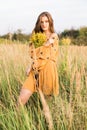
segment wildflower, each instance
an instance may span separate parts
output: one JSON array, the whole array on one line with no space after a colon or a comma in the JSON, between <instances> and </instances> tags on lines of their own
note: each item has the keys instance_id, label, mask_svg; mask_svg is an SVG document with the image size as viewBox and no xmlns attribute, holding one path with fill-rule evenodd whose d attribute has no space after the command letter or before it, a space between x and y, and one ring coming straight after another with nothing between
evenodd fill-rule
<instances>
[{"instance_id":1,"label":"wildflower","mask_svg":"<svg viewBox=\"0 0 87 130\"><path fill-rule=\"evenodd\" d=\"M61 40L61 44L64 45L70 45L71 41L72 40L68 37L66 38L62 38Z\"/></svg>"},{"instance_id":2,"label":"wildflower","mask_svg":"<svg viewBox=\"0 0 87 130\"><path fill-rule=\"evenodd\" d=\"M30 39L30 42L34 43L35 48L42 46L46 41L47 39L46 35L44 33L38 32L40 33L33 33Z\"/></svg>"}]
</instances>

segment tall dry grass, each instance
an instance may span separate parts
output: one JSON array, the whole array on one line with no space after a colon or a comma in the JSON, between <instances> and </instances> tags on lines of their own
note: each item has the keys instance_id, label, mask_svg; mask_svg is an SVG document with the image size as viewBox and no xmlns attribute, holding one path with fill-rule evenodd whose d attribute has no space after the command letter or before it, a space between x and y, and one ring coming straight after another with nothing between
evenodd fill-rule
<instances>
[{"instance_id":1,"label":"tall dry grass","mask_svg":"<svg viewBox=\"0 0 87 130\"><path fill-rule=\"evenodd\" d=\"M20 89L23 83L26 78L26 76L25 72L28 65L30 65L31 61L31 60L28 54L28 45L18 44L1 44L0 47L0 130L48 130L48 124L47 124L42 110L42 106L39 95L36 93L32 95L32 96L26 105L18 111L16 109L16 104L17 98L19 94ZM45 97L48 103L51 112L54 125L54 130L86 130L87 128L87 47L81 46L82 47L74 46L61 46L59 47L58 68L59 84L60 88L59 89L59 96L57 97Z\"/></svg>"}]
</instances>

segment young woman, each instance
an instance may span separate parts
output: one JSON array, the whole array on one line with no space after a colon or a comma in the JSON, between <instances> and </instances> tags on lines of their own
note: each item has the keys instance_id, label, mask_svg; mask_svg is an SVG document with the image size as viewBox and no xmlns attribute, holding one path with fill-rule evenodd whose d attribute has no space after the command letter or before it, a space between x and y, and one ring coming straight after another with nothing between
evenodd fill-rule
<instances>
[{"instance_id":1,"label":"young woman","mask_svg":"<svg viewBox=\"0 0 87 130\"><path fill-rule=\"evenodd\" d=\"M35 49L35 52L37 61L37 65L34 59L34 57L30 57L33 58L32 67L29 68L27 74L28 72L28 76L23 85L21 89L19 97L18 102L22 104L25 104L33 93L37 91L36 83L35 68L36 70L35 66L37 66L37 67L38 73L38 84L39 90L40 88L44 95L58 95L59 90L57 89L59 88L58 83L57 63L58 55L58 37L54 30L54 26L52 16L47 12L42 12L38 17L38 18L36 22L35 27L33 31L34 33L38 33L41 32L46 34L47 40L42 46ZM34 53L32 49L31 54Z\"/></svg>"}]
</instances>

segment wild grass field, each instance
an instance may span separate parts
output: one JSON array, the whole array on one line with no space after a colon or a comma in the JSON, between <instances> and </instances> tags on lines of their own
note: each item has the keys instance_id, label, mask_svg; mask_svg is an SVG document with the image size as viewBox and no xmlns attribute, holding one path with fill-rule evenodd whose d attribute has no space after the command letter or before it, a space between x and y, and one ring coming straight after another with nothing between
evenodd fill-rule
<instances>
[{"instance_id":1,"label":"wild grass field","mask_svg":"<svg viewBox=\"0 0 87 130\"><path fill-rule=\"evenodd\" d=\"M26 74L25 72L28 65L30 65L31 61L31 60L28 54L29 47L25 44L0 44L0 130L47 130L49 129L43 114L42 106L39 94L38 93L34 93L26 105L18 110L17 111L16 105L21 86L26 78ZM58 66L59 88L59 93L58 97L45 97L47 102L49 106L52 117L53 123L53 130L87 130L87 47L85 46L59 46Z\"/></svg>"}]
</instances>

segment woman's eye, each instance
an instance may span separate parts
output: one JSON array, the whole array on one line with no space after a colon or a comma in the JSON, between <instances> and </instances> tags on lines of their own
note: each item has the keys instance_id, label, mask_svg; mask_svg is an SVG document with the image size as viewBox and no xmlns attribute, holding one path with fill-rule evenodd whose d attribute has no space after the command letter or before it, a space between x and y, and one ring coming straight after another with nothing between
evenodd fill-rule
<instances>
[{"instance_id":1,"label":"woman's eye","mask_svg":"<svg viewBox=\"0 0 87 130\"><path fill-rule=\"evenodd\" d=\"M42 25L44 23L48 23L48 19L47 21L41 21Z\"/></svg>"}]
</instances>

